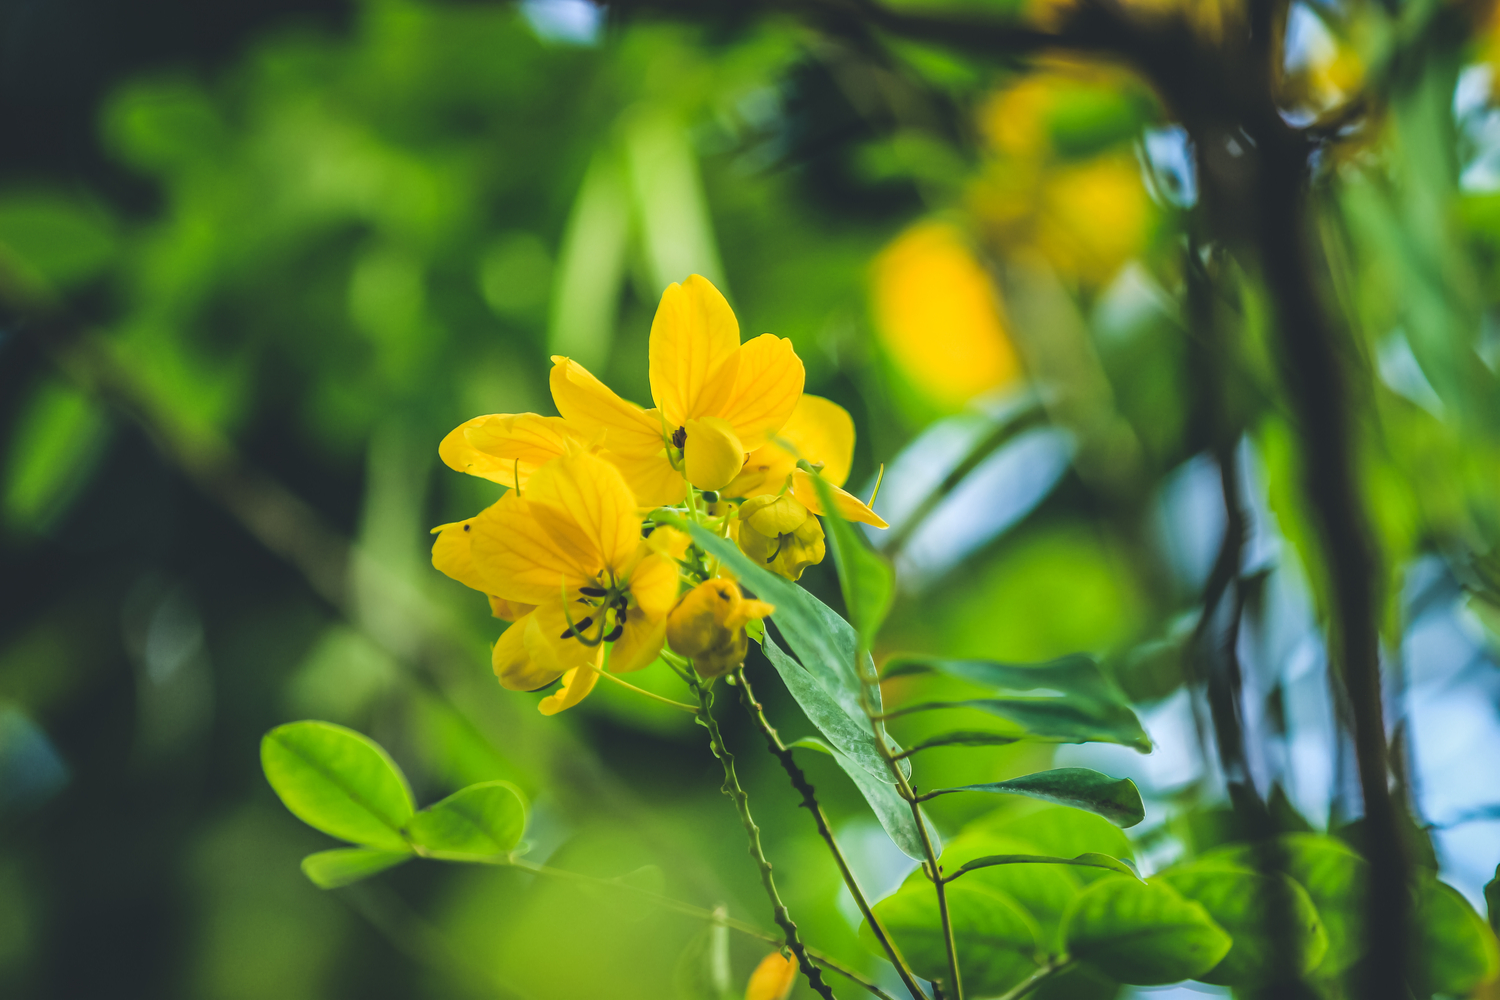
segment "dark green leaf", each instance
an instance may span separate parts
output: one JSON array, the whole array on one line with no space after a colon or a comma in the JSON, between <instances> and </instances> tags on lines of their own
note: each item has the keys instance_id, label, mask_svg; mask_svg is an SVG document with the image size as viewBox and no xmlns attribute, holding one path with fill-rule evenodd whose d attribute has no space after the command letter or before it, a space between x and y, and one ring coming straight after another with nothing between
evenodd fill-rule
<instances>
[{"instance_id":1,"label":"dark green leaf","mask_svg":"<svg viewBox=\"0 0 1500 1000\"><path fill-rule=\"evenodd\" d=\"M1121 827L1137 825L1144 817L1144 808L1137 788L1130 779L1117 779L1088 768L1061 768L1026 775L1000 782L977 784L933 791L928 795L940 795L967 791L1023 795L1094 812Z\"/></svg>"},{"instance_id":2,"label":"dark green leaf","mask_svg":"<svg viewBox=\"0 0 1500 1000\"><path fill-rule=\"evenodd\" d=\"M414 815L407 826L406 831L412 843L428 851L449 855L492 857L506 854L516 847L524 831L526 819L525 805L516 789L505 781L490 781L469 786Z\"/></svg>"},{"instance_id":3,"label":"dark green leaf","mask_svg":"<svg viewBox=\"0 0 1500 1000\"><path fill-rule=\"evenodd\" d=\"M1411 967L1411 982L1421 996L1438 993L1460 996L1468 995L1478 986L1494 979L1500 972L1500 953L1494 932L1457 890L1428 876L1419 885L1413 922L1417 932Z\"/></svg>"},{"instance_id":4,"label":"dark green leaf","mask_svg":"<svg viewBox=\"0 0 1500 1000\"><path fill-rule=\"evenodd\" d=\"M315 853L305 857L301 863L302 872L317 886L324 889L337 888L368 877L412 859L414 855L409 852L384 851L365 848L342 848Z\"/></svg>"},{"instance_id":5,"label":"dark green leaf","mask_svg":"<svg viewBox=\"0 0 1500 1000\"><path fill-rule=\"evenodd\" d=\"M1188 899L1197 902L1232 936L1233 946L1220 964L1197 978L1210 984L1244 987L1291 981L1306 975L1324 959L1329 941L1310 897L1298 883L1282 874L1265 874L1221 862L1201 861L1168 869L1156 877Z\"/></svg>"},{"instance_id":6,"label":"dark green leaf","mask_svg":"<svg viewBox=\"0 0 1500 1000\"><path fill-rule=\"evenodd\" d=\"M318 720L289 723L273 729L262 739L261 758L266 777L289 811L323 833L366 846L394 851L409 850L402 830L414 813L414 802L403 774L383 749L367 737L344 727Z\"/></svg>"},{"instance_id":7,"label":"dark green leaf","mask_svg":"<svg viewBox=\"0 0 1500 1000\"><path fill-rule=\"evenodd\" d=\"M880 751L873 730L862 713L859 722L852 718L804 668L780 649L768 634L763 644L763 651L807 717L838 750L879 781L894 784L894 780ZM901 763L904 774L910 775L910 763L904 759ZM891 741L891 753L899 753L899 748Z\"/></svg>"},{"instance_id":8,"label":"dark green leaf","mask_svg":"<svg viewBox=\"0 0 1500 1000\"><path fill-rule=\"evenodd\" d=\"M1160 985L1200 976L1216 966L1230 950L1232 941L1199 904L1187 900L1162 882L1143 883L1133 878L1110 876L1096 882L1079 896L1064 924L1064 940L1069 954L1120 982L1135 985Z\"/></svg>"},{"instance_id":9,"label":"dark green leaf","mask_svg":"<svg viewBox=\"0 0 1500 1000\"><path fill-rule=\"evenodd\" d=\"M815 473L810 476L824 509L828 512L823 521L834 556L841 590L848 613L865 649L871 649L892 603L894 595L894 572L888 563L865 544L851 524L838 513L829 484Z\"/></svg>"},{"instance_id":10,"label":"dark green leaf","mask_svg":"<svg viewBox=\"0 0 1500 1000\"><path fill-rule=\"evenodd\" d=\"M973 660L952 660L911 656L894 659L883 673L888 678L936 671L999 692L999 697L930 703L898 709L900 713L947 708L972 708L1005 718L1025 728L1030 736L1061 742L1108 742L1129 746L1141 752L1150 752L1151 743L1122 690L1104 675L1093 658L1080 653L1032 666Z\"/></svg>"},{"instance_id":11,"label":"dark green leaf","mask_svg":"<svg viewBox=\"0 0 1500 1000\"><path fill-rule=\"evenodd\" d=\"M995 866L1017 864L1045 864L1074 865L1108 870L1139 878L1135 870L1124 862L1104 854L1086 853L1075 858L1069 859L1039 855L1019 854L990 855L967 862L948 877L955 878L972 871Z\"/></svg>"},{"instance_id":12,"label":"dark green leaf","mask_svg":"<svg viewBox=\"0 0 1500 1000\"><path fill-rule=\"evenodd\" d=\"M1500 936L1500 866L1497 865L1496 876L1483 887L1489 925L1496 934Z\"/></svg>"},{"instance_id":13,"label":"dark green leaf","mask_svg":"<svg viewBox=\"0 0 1500 1000\"><path fill-rule=\"evenodd\" d=\"M965 993L976 996L997 995L1020 981L1037 969L1036 957L1043 946L1036 922L1016 901L1003 892L978 883L957 883L945 889ZM873 910L915 972L925 979L946 979L948 974L945 943L933 886L916 873L896 893L873 905ZM867 946L879 954L879 949L866 924L859 933Z\"/></svg>"},{"instance_id":14,"label":"dark green leaf","mask_svg":"<svg viewBox=\"0 0 1500 1000\"><path fill-rule=\"evenodd\" d=\"M913 746L908 750L908 754L935 747L950 746L992 746L1009 745L1024 739L1024 737L984 731L953 731L923 741Z\"/></svg>"},{"instance_id":15,"label":"dark green leaf","mask_svg":"<svg viewBox=\"0 0 1500 1000\"><path fill-rule=\"evenodd\" d=\"M790 746L817 750L831 755L854 782L871 807L880 823L895 844L910 857L916 860L924 860L926 856L910 803L901 797L893 783L874 779L867 771L844 755L815 738L809 737L792 742ZM927 832L935 854L941 849L940 838L928 822Z\"/></svg>"}]
</instances>

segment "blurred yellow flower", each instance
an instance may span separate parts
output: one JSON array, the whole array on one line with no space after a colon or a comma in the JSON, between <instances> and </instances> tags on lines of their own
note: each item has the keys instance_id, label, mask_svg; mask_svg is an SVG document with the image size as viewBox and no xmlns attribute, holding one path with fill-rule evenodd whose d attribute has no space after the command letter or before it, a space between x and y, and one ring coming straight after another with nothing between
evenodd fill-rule
<instances>
[{"instance_id":1,"label":"blurred yellow flower","mask_svg":"<svg viewBox=\"0 0 1500 1000\"><path fill-rule=\"evenodd\" d=\"M798 968L795 960L778 952L773 952L765 957L752 973L746 989L745 1000L785 1000L790 994L795 981Z\"/></svg>"},{"instance_id":2,"label":"blurred yellow flower","mask_svg":"<svg viewBox=\"0 0 1500 1000\"><path fill-rule=\"evenodd\" d=\"M737 583L724 579L712 579L702 583L682 597L667 618L666 638L672 650L691 659L697 672L704 678L714 678L733 671L743 664L748 648L745 626L749 621L762 619L774 612L774 607L762 601L744 598Z\"/></svg>"},{"instance_id":3,"label":"blurred yellow flower","mask_svg":"<svg viewBox=\"0 0 1500 1000\"><path fill-rule=\"evenodd\" d=\"M574 449L538 468L520 491L512 491L474 518L440 530L433 561L447 573L503 601L515 612L530 606L502 635L493 650L493 667L503 687L531 691L563 678L563 689L540 702L541 711L549 715L574 705L592 689L609 645L611 673L641 669L654 660L664 640L666 615L677 598L679 571L675 563L642 539L637 501L617 468L596 455ZM467 563L460 554L465 537L469 548Z\"/></svg>"},{"instance_id":4,"label":"blurred yellow flower","mask_svg":"<svg viewBox=\"0 0 1500 1000\"><path fill-rule=\"evenodd\" d=\"M955 226L930 220L911 227L880 253L873 266L873 307L880 340L893 361L919 391L942 407L957 408L977 395L1015 380L1020 373L1019 361L1003 326L1000 299L992 281Z\"/></svg>"},{"instance_id":5,"label":"blurred yellow flower","mask_svg":"<svg viewBox=\"0 0 1500 1000\"><path fill-rule=\"evenodd\" d=\"M649 341L649 375L655 409L647 410L623 400L569 358L555 357L551 380L553 398L562 416L585 435L598 436L612 461L618 464L645 507L681 503L688 483L702 490L721 490L738 475L748 454L769 443L790 417L802 395L805 373L790 341L767 333L741 344L737 320L725 299L707 279L694 275L665 289L653 323Z\"/></svg>"}]
</instances>

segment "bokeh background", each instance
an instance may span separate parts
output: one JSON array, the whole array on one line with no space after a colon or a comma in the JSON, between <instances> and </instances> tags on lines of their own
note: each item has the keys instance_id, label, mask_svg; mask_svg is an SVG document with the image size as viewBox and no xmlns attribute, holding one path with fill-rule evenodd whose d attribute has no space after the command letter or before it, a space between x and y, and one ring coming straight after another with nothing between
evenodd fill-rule
<instances>
[{"instance_id":1,"label":"bokeh background","mask_svg":"<svg viewBox=\"0 0 1500 1000\"><path fill-rule=\"evenodd\" d=\"M1342 830L1361 812L1350 744L1327 679L1320 575L1295 477L1296 445L1266 339L1267 307L1253 277L1196 243L1193 151L1147 87L1121 69L1056 59L1000 64L788 19L693 11L674 21L574 0L213 3L0 2L0 635L0 995L37 998L670 997L702 927L638 903L494 870L423 864L327 893L298 872L301 855L331 845L285 812L259 773L258 738L278 722L319 717L361 729L392 750L427 803L470 781L509 778L533 799L532 857L608 877L659 865L669 893L764 924L770 919L702 732L684 718L611 688L552 720L493 682L486 653L499 628L481 598L430 568L428 530L490 503L495 487L442 468L435 447L446 430L481 412L550 411L547 356L573 355L629 398L647 400L645 337L662 288L696 271L726 291L746 333L792 337L814 390L848 407L860 431L852 485L865 496L885 466L877 507L893 525L873 541L896 561L901 595L882 647L1029 662L1083 649L1098 654L1137 703L1158 751L1037 746L932 753L922 766L929 788L1079 763L1137 779L1150 814L1131 836L1147 869L1229 836L1228 793L1192 661L1203 590L1225 533L1224 467L1248 517L1238 642L1252 782L1285 825ZM1430 830L1441 872L1477 904L1500 854L1500 675L1494 658L1495 366L1500 360L1500 120L1483 32L1421 78L1359 153L1323 164L1323 221L1339 251L1333 283L1355 331L1364 486L1395 581L1384 633L1390 719L1416 821ZM857 912L779 770L738 715L723 713L788 903L810 941L873 972L881 964L856 941ZM1293 120L1334 106L1363 74L1350 5L1295 3L1285 37L1285 113ZM806 763L873 899L910 871L834 766ZM1184 316L1193 259L1230 274L1228 399L1205 399L1204 353ZM790 737L812 731L764 665L751 663L774 719ZM997 805L943 797L931 811L948 833ZM736 983L765 949L734 941ZM805 582L836 603L828 566Z\"/></svg>"}]
</instances>

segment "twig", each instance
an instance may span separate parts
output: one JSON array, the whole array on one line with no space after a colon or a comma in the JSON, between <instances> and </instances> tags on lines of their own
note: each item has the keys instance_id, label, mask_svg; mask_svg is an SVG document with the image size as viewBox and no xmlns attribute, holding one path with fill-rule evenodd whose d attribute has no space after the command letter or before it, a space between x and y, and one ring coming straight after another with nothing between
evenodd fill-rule
<instances>
[{"instance_id":1,"label":"twig","mask_svg":"<svg viewBox=\"0 0 1500 1000\"><path fill-rule=\"evenodd\" d=\"M820 836L827 846L837 865L845 883L872 932L884 950L914 1000L924 1000L925 996L912 973L870 906L830 828L825 814L816 799L814 788L765 715L763 707L756 699L742 667L735 675L740 691L741 703L764 736L769 750L777 759L787 774L793 786L802 796L802 804L813 816Z\"/></svg>"},{"instance_id":2,"label":"twig","mask_svg":"<svg viewBox=\"0 0 1500 1000\"><path fill-rule=\"evenodd\" d=\"M1049 959L1048 963L1040 968L1030 976L998 998L996 1000L1020 1000L1047 980L1072 966L1072 959Z\"/></svg>"},{"instance_id":3,"label":"twig","mask_svg":"<svg viewBox=\"0 0 1500 1000\"><path fill-rule=\"evenodd\" d=\"M810 957L786 906L779 896L772 872L772 866L765 856L761 843L759 828L754 821L748 806L748 798L737 778L733 756L724 742L717 723L711 711L712 697L710 688L694 677L691 684L700 701L699 721L709 732L712 750L722 763L725 778L722 790L733 801L747 835L749 852L757 866L764 889L772 904L774 920L785 934L785 946L790 949L813 990L827 1000L835 1000L831 989L823 979L821 971Z\"/></svg>"}]
</instances>

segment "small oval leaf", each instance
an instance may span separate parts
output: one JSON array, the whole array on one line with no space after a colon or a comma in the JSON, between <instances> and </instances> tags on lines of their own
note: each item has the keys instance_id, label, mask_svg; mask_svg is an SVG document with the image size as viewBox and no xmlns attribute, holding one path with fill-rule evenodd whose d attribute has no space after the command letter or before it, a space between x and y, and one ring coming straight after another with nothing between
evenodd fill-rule
<instances>
[{"instance_id":1,"label":"small oval leaf","mask_svg":"<svg viewBox=\"0 0 1500 1000\"><path fill-rule=\"evenodd\" d=\"M342 848L315 853L305 857L301 863L302 872L317 886L324 889L337 888L363 879L410 860L414 857L413 853L376 850L365 848Z\"/></svg>"},{"instance_id":2,"label":"small oval leaf","mask_svg":"<svg viewBox=\"0 0 1500 1000\"><path fill-rule=\"evenodd\" d=\"M443 855L488 858L507 854L516 847L525 829L526 817L525 805L518 791L506 781L490 781L469 786L414 815L405 829L412 842L427 851Z\"/></svg>"},{"instance_id":3,"label":"small oval leaf","mask_svg":"<svg viewBox=\"0 0 1500 1000\"><path fill-rule=\"evenodd\" d=\"M355 731L328 722L304 721L285 724L270 731L262 740L261 757L266 778L288 809L309 825L332 836L361 845L392 851L403 851L409 848L401 831L416 810L408 784L396 764L378 744Z\"/></svg>"},{"instance_id":4,"label":"small oval leaf","mask_svg":"<svg viewBox=\"0 0 1500 1000\"><path fill-rule=\"evenodd\" d=\"M1144 819L1144 808L1138 789L1130 779L1117 779L1088 768L1062 768L1026 775L1005 781L971 785L936 790L927 794L931 796L967 791L1023 795L1086 810L1100 815L1121 827L1135 826Z\"/></svg>"},{"instance_id":5,"label":"small oval leaf","mask_svg":"<svg viewBox=\"0 0 1500 1000\"><path fill-rule=\"evenodd\" d=\"M1168 885L1158 882L1146 883L1118 876L1109 876L1094 883L1078 897L1064 924L1064 938L1068 952L1111 978L1130 985L1160 985L1200 976L1216 966L1230 950L1232 941L1199 904L1185 899Z\"/></svg>"}]
</instances>

